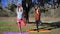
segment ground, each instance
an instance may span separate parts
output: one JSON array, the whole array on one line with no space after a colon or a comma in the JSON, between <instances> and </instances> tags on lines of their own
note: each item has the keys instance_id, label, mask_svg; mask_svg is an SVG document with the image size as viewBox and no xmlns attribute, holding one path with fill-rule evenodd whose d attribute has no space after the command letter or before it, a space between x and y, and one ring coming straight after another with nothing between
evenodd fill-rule
<instances>
[{"instance_id":1,"label":"ground","mask_svg":"<svg viewBox=\"0 0 60 34\"><path fill-rule=\"evenodd\" d=\"M19 31L18 28L16 21L16 17L0 17L0 34L3 34L3 32L18 32ZM44 32L46 33L42 32L32 32L29 34L60 34L60 28L50 27L46 25L44 26L39 26L39 28L50 29L51 29L51 32ZM27 30L35 29L36 28L35 24L31 23L29 24L26 25L28 26L22 26L23 33L24 32ZM48 17L40 19L43 21L41 22L47 22L52 23L52 21L55 22L60 20L60 18L49 18ZM31 17L30 20L32 19ZM46 20L45 21L45 19L46 19Z\"/></svg>"}]
</instances>

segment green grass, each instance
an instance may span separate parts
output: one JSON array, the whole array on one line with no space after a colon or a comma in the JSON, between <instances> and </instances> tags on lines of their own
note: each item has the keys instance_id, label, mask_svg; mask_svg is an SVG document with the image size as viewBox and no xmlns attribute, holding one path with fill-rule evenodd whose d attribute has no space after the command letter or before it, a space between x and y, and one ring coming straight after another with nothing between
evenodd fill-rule
<instances>
[{"instance_id":1,"label":"green grass","mask_svg":"<svg viewBox=\"0 0 60 34\"><path fill-rule=\"evenodd\" d=\"M4 34L2 33L6 31L7 32L18 32L19 31L17 25L16 26L14 25L10 25L12 24L16 24L16 22L11 21L13 22L9 21L0 21L0 34ZM58 29L53 29L52 32L45 32L47 33L41 32L30 32L30 34L60 34L59 32L60 30ZM33 29L37 27L34 26L25 26L27 27L22 27L22 29L24 32L28 29ZM41 28L43 28L44 27L45 29L52 28L54 27L43 26L38 26Z\"/></svg>"}]
</instances>

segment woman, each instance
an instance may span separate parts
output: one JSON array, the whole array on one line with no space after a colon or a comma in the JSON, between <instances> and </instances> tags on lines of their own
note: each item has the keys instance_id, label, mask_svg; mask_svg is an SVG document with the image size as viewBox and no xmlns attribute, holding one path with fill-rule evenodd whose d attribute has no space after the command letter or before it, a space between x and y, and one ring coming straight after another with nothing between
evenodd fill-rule
<instances>
[{"instance_id":1,"label":"woman","mask_svg":"<svg viewBox=\"0 0 60 34\"><path fill-rule=\"evenodd\" d=\"M21 25L24 25L25 27L26 23L25 20L23 18L23 8L21 4L19 3L16 10L17 16L17 21L20 33L21 34L22 34L22 30Z\"/></svg>"},{"instance_id":2,"label":"woman","mask_svg":"<svg viewBox=\"0 0 60 34\"><path fill-rule=\"evenodd\" d=\"M40 12L41 14L39 7L35 7L35 19L37 30L39 32L38 30L40 29L38 27L40 23L41 26L40 17Z\"/></svg>"}]
</instances>

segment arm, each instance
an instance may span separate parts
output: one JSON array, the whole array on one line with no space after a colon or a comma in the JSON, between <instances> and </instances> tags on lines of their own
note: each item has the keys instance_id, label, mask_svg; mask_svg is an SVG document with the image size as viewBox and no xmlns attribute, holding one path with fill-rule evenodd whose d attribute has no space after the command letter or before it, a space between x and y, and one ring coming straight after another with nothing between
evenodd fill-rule
<instances>
[{"instance_id":1,"label":"arm","mask_svg":"<svg viewBox=\"0 0 60 34\"><path fill-rule=\"evenodd\" d=\"M18 13L18 8L16 8L15 12Z\"/></svg>"}]
</instances>

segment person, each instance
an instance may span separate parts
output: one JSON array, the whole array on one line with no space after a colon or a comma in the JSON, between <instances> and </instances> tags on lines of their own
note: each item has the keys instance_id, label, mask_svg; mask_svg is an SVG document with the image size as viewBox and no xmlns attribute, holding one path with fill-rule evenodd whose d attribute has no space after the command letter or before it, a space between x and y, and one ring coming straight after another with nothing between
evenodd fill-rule
<instances>
[{"instance_id":1,"label":"person","mask_svg":"<svg viewBox=\"0 0 60 34\"><path fill-rule=\"evenodd\" d=\"M35 7L35 13L34 11L35 15L35 21L37 29L38 33L39 31L38 32L39 28L38 27L40 23L40 11L39 7Z\"/></svg>"},{"instance_id":2,"label":"person","mask_svg":"<svg viewBox=\"0 0 60 34\"><path fill-rule=\"evenodd\" d=\"M17 23L19 28L20 34L22 34L22 30L21 25L26 26L26 23L24 19L23 18L23 8L21 4L19 3L17 6L16 12L17 14Z\"/></svg>"}]
</instances>

